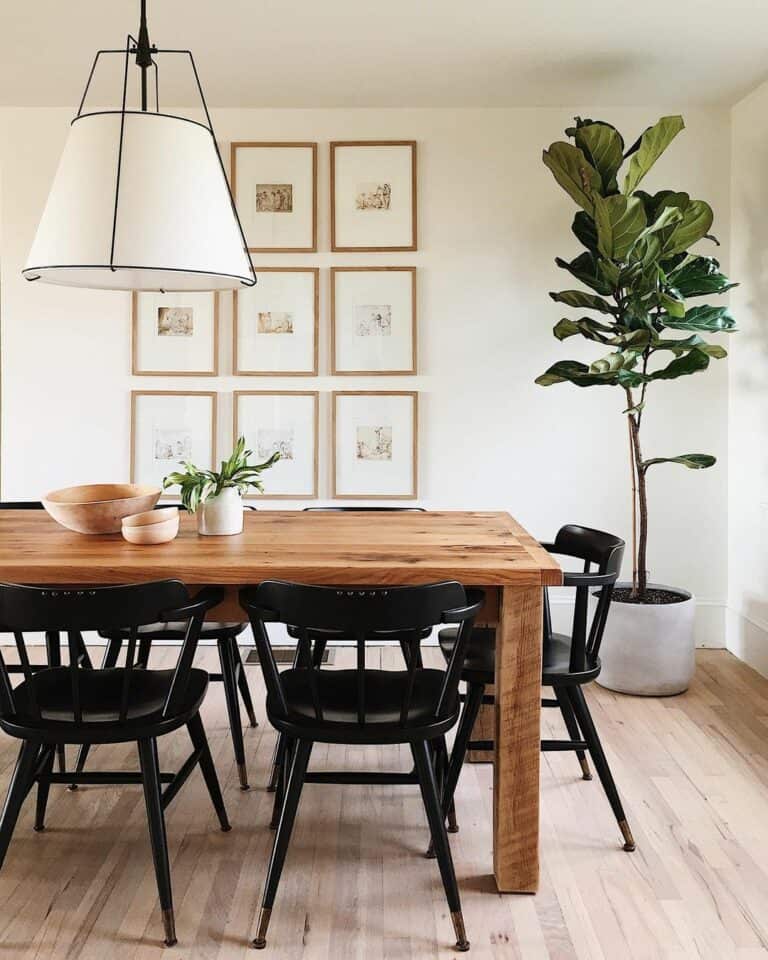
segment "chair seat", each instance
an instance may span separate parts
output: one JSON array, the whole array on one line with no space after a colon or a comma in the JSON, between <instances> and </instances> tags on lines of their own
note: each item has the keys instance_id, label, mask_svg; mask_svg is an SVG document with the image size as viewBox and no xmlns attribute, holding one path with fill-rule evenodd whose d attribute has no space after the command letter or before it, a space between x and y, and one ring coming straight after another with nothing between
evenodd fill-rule
<instances>
[{"instance_id":1,"label":"chair seat","mask_svg":"<svg viewBox=\"0 0 768 960\"><path fill-rule=\"evenodd\" d=\"M444 679L444 671L431 669L418 670L415 674L409 712L405 726L400 724L400 707L406 696L408 673L404 671L367 670L365 692L365 724L359 723L357 713L359 676L356 670L325 670L289 669L279 674L289 710L285 717L272 699L267 698L267 712L272 723L278 728L296 736L305 735L319 741L353 743L383 743L408 742L429 727L449 728L455 722L458 711L458 698L447 704L438 724L434 723L434 712ZM318 703L322 705L323 720L317 719L311 683L312 674L316 683Z\"/></svg>"},{"instance_id":2,"label":"chair seat","mask_svg":"<svg viewBox=\"0 0 768 960\"><path fill-rule=\"evenodd\" d=\"M548 686L558 683L585 683L595 678L600 672L600 662L598 657L582 671L572 671L570 666L571 648L571 639L566 635L555 633L544 639L542 657L542 684ZM474 629L467 647L462 674L462 679L469 683L493 684L495 669L495 628L484 627ZM439 632L439 642L444 656L448 661L455 646L457 632L455 628L445 628Z\"/></svg>"},{"instance_id":3,"label":"chair seat","mask_svg":"<svg viewBox=\"0 0 768 960\"><path fill-rule=\"evenodd\" d=\"M155 640L183 640L186 633L186 624L179 622L161 622L142 626L136 629L136 634L139 638ZM234 637L240 635L247 627L247 623L235 623L212 621L204 622L199 639L218 639L224 637ZM99 631L99 636L107 639L118 638L126 641L130 639L132 630L125 628L108 631Z\"/></svg>"},{"instance_id":4,"label":"chair seat","mask_svg":"<svg viewBox=\"0 0 768 960\"><path fill-rule=\"evenodd\" d=\"M355 642L355 637L351 634L341 630L326 630L313 628L309 632L311 637L320 638L328 642L344 641ZM375 636L383 640L399 642L411 640L411 632L395 631L378 631ZM287 634L294 639L300 639L300 628L292 625L287 625ZM432 628L424 628L419 633L419 640L426 639L432 633Z\"/></svg>"},{"instance_id":5,"label":"chair seat","mask_svg":"<svg viewBox=\"0 0 768 960\"><path fill-rule=\"evenodd\" d=\"M70 672L68 666L41 670L15 688L16 713L0 717L0 728L12 735L34 740L39 732L42 741L79 743L78 733L82 732L86 738L85 742L126 742L148 735L147 730L152 729L152 736L168 732L183 724L197 712L207 690L209 676L204 670L192 669L183 701L174 710L173 716L162 717L161 712L171 685L174 670L132 670L128 695L127 719L120 721L120 709L126 672L124 668L78 671L80 697L83 723L75 723ZM42 717L36 719L31 692ZM103 739L93 728L101 726L104 733Z\"/></svg>"}]
</instances>

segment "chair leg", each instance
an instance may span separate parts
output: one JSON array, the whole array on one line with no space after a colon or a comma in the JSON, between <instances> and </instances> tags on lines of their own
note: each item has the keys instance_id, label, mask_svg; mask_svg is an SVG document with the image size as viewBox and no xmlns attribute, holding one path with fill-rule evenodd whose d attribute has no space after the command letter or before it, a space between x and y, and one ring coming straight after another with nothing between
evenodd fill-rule
<instances>
[{"instance_id":1,"label":"chair leg","mask_svg":"<svg viewBox=\"0 0 768 960\"><path fill-rule=\"evenodd\" d=\"M172 897L170 869L164 816L162 807L160 774L156 740L152 738L138 741L138 748L152 851L164 929L166 946L172 946L177 942Z\"/></svg>"},{"instance_id":2,"label":"chair leg","mask_svg":"<svg viewBox=\"0 0 768 960\"><path fill-rule=\"evenodd\" d=\"M565 688L578 722L589 747L589 751L606 795L614 813L624 840L624 851L631 852L635 850L635 843L623 809L619 795L583 692L580 686Z\"/></svg>"},{"instance_id":3,"label":"chair leg","mask_svg":"<svg viewBox=\"0 0 768 960\"><path fill-rule=\"evenodd\" d=\"M235 758L238 770L241 790L248 790L249 786L245 758L244 744L235 671L235 664L229 638L218 639L218 648L226 703Z\"/></svg>"},{"instance_id":4,"label":"chair leg","mask_svg":"<svg viewBox=\"0 0 768 960\"><path fill-rule=\"evenodd\" d=\"M219 819L221 830L225 832L231 830L215 766L213 761L202 721L198 712L188 723L187 727L192 743L196 750L201 750L199 765L205 781L213 805Z\"/></svg>"},{"instance_id":5,"label":"chair leg","mask_svg":"<svg viewBox=\"0 0 768 960\"><path fill-rule=\"evenodd\" d=\"M283 745L282 757L278 766L272 816L269 829L277 830L279 823L284 801L288 778L291 768L295 743L283 734L281 737Z\"/></svg>"},{"instance_id":6,"label":"chair leg","mask_svg":"<svg viewBox=\"0 0 768 960\"><path fill-rule=\"evenodd\" d=\"M232 645L232 651L237 677L237 683L242 701L249 719L249 725L253 728L258 726L256 718L251 695L246 674L237 642L237 640L234 636L231 641Z\"/></svg>"},{"instance_id":7,"label":"chair leg","mask_svg":"<svg viewBox=\"0 0 768 960\"><path fill-rule=\"evenodd\" d=\"M277 830L267 874L256 936L253 942L254 947L261 949L266 946L266 936L272 910L299 803L303 784L313 745L312 741L302 740L296 743L279 824Z\"/></svg>"},{"instance_id":8,"label":"chair leg","mask_svg":"<svg viewBox=\"0 0 768 960\"><path fill-rule=\"evenodd\" d=\"M100 669L110 669L115 667L122 647L122 640L118 637L110 637L108 641L102 660ZM80 773L84 770L85 764L90 751L90 744L82 744L79 748L76 761L75 772ZM73 783L68 786L68 790L73 791L78 789L78 783Z\"/></svg>"},{"instance_id":9,"label":"chair leg","mask_svg":"<svg viewBox=\"0 0 768 960\"><path fill-rule=\"evenodd\" d=\"M45 830L45 816L50 788L50 782L46 777L52 773L55 755L55 750L53 746L44 748L46 758L40 762L40 776L38 783L34 829L37 833Z\"/></svg>"},{"instance_id":10,"label":"chair leg","mask_svg":"<svg viewBox=\"0 0 768 960\"><path fill-rule=\"evenodd\" d=\"M59 667L62 665L61 652L61 639L59 631L48 631L45 635L46 652L48 667ZM66 772L66 759L65 746L59 743L56 748L59 770L62 773Z\"/></svg>"},{"instance_id":11,"label":"chair leg","mask_svg":"<svg viewBox=\"0 0 768 960\"><path fill-rule=\"evenodd\" d=\"M0 867L2 867L22 805L28 793L34 777L40 750L39 744L29 741L23 741L21 745L0 818Z\"/></svg>"},{"instance_id":12,"label":"chair leg","mask_svg":"<svg viewBox=\"0 0 768 960\"><path fill-rule=\"evenodd\" d=\"M562 687L552 687L571 740L578 740L582 739L578 724L572 707L569 699ZM592 777L587 758L583 750L576 751L582 772L582 779L589 781Z\"/></svg>"},{"instance_id":13,"label":"chair leg","mask_svg":"<svg viewBox=\"0 0 768 960\"><path fill-rule=\"evenodd\" d=\"M431 743L431 750L433 755L436 780L440 797L442 798L447 780L447 775L449 762L446 741L444 736L437 739ZM458 826L456 822L455 809L452 798L447 812L448 826L448 833L458 833ZM436 855L434 845L430 838L430 843L425 856L430 859L434 859Z\"/></svg>"},{"instance_id":14,"label":"chair leg","mask_svg":"<svg viewBox=\"0 0 768 960\"><path fill-rule=\"evenodd\" d=\"M422 796L427 815L445 892L457 940L456 949L463 952L469 950L469 942L466 936L457 883L448 840L440 797L427 743L422 741L410 744L419 778Z\"/></svg>"},{"instance_id":15,"label":"chair leg","mask_svg":"<svg viewBox=\"0 0 768 960\"><path fill-rule=\"evenodd\" d=\"M280 770L283 761L285 749L285 741L283 733L279 733L272 756L270 778L267 787L267 792L275 792L279 778Z\"/></svg>"},{"instance_id":16,"label":"chair leg","mask_svg":"<svg viewBox=\"0 0 768 960\"><path fill-rule=\"evenodd\" d=\"M442 804L447 817L454 808L454 794L465 758L469 741L481 706L485 690L485 686L481 684L468 684L467 696L451 753L443 791ZM454 833L458 831L454 813Z\"/></svg>"}]
</instances>

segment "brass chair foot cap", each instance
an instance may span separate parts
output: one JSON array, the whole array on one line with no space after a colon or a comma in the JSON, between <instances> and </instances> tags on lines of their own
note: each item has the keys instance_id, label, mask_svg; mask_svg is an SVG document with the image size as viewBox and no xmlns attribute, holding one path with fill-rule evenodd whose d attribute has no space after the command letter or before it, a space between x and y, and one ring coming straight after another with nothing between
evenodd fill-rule
<instances>
[{"instance_id":1,"label":"brass chair foot cap","mask_svg":"<svg viewBox=\"0 0 768 960\"><path fill-rule=\"evenodd\" d=\"M636 848L635 842L632 833L626 820L621 820L618 824L625 842L623 848L627 852L633 852Z\"/></svg>"},{"instance_id":2,"label":"brass chair foot cap","mask_svg":"<svg viewBox=\"0 0 768 960\"><path fill-rule=\"evenodd\" d=\"M263 949L266 945L266 935L270 920L271 914L271 908L262 908L259 916L259 920L257 934L252 942L255 949Z\"/></svg>"},{"instance_id":3,"label":"brass chair foot cap","mask_svg":"<svg viewBox=\"0 0 768 960\"><path fill-rule=\"evenodd\" d=\"M35 825L33 828L34 832L39 833L45 832L45 826L43 825L37 826L39 825Z\"/></svg>"},{"instance_id":4,"label":"brass chair foot cap","mask_svg":"<svg viewBox=\"0 0 768 960\"><path fill-rule=\"evenodd\" d=\"M266 946L266 938L257 938L252 941L253 948L258 949L264 949Z\"/></svg>"},{"instance_id":5,"label":"brass chair foot cap","mask_svg":"<svg viewBox=\"0 0 768 960\"><path fill-rule=\"evenodd\" d=\"M461 911L451 911L451 916L456 936L456 940L455 949L460 952L465 952L469 950L470 944L467 938L462 913Z\"/></svg>"},{"instance_id":6,"label":"brass chair foot cap","mask_svg":"<svg viewBox=\"0 0 768 960\"><path fill-rule=\"evenodd\" d=\"M582 779L585 781L591 781L593 778L591 772L587 772L582 775Z\"/></svg>"},{"instance_id":7,"label":"brass chair foot cap","mask_svg":"<svg viewBox=\"0 0 768 960\"><path fill-rule=\"evenodd\" d=\"M173 908L161 910L165 936L164 942L167 947L174 946L177 942L175 927L175 918Z\"/></svg>"},{"instance_id":8,"label":"brass chair foot cap","mask_svg":"<svg viewBox=\"0 0 768 960\"><path fill-rule=\"evenodd\" d=\"M469 951L470 947L470 943L467 939L462 941L458 941L455 945L455 949L459 952L465 952Z\"/></svg>"},{"instance_id":9,"label":"brass chair foot cap","mask_svg":"<svg viewBox=\"0 0 768 960\"><path fill-rule=\"evenodd\" d=\"M636 850L636 846L634 842L632 843L625 843L623 846L623 850L627 852L633 852Z\"/></svg>"},{"instance_id":10,"label":"brass chair foot cap","mask_svg":"<svg viewBox=\"0 0 768 960\"><path fill-rule=\"evenodd\" d=\"M454 823L453 825L448 824L450 825L447 827L447 832L451 834L457 834L459 831L459 825Z\"/></svg>"},{"instance_id":11,"label":"brass chair foot cap","mask_svg":"<svg viewBox=\"0 0 768 960\"><path fill-rule=\"evenodd\" d=\"M237 765L240 784L240 789L244 791L250 789L249 783L248 782L247 769L245 764L238 764Z\"/></svg>"}]
</instances>

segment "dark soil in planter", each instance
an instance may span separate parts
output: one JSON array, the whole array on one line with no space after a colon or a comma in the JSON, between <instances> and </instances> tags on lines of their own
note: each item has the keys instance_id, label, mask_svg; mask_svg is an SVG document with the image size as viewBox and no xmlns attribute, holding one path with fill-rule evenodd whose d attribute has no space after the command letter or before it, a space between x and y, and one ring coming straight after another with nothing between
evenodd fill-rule
<instances>
[{"instance_id":1,"label":"dark soil in planter","mask_svg":"<svg viewBox=\"0 0 768 960\"><path fill-rule=\"evenodd\" d=\"M614 590L612 597L613 601L621 603L641 604L646 605L650 604L659 605L671 604L683 602L689 598L674 591L656 588L649 588L642 598L632 596L631 588L620 588Z\"/></svg>"}]
</instances>

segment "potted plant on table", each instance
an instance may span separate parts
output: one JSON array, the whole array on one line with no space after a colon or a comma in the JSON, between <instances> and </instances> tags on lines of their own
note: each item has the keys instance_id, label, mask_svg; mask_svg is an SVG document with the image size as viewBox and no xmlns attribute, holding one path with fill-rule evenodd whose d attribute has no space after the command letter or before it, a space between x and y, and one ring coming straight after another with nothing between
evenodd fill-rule
<instances>
[{"instance_id":1,"label":"potted plant on table","mask_svg":"<svg viewBox=\"0 0 768 960\"><path fill-rule=\"evenodd\" d=\"M221 462L221 468L218 472L200 469L190 462L183 462L184 471L171 473L163 481L163 489L178 485L182 504L188 512L198 514L198 533L205 535L233 535L243 531L243 495L251 488L264 492L261 477L263 471L273 466L281 456L277 451L261 464L248 464L253 452L245 447L245 437L239 437L230 458Z\"/></svg>"},{"instance_id":2,"label":"potted plant on table","mask_svg":"<svg viewBox=\"0 0 768 960\"><path fill-rule=\"evenodd\" d=\"M717 242L710 232L714 214L709 205L682 192L665 189L652 194L638 188L648 171L685 126L680 116L668 116L646 130L628 150L619 131L608 123L578 118L566 134L571 140L555 142L543 154L543 162L579 207L571 229L585 250L573 260L554 261L586 288L550 293L553 301L591 313L587 317L561 319L552 330L559 341L578 335L601 346L601 356L590 364L567 360L557 362L535 381L543 387L567 381L579 387L608 386L619 388L627 423L631 465L633 582L618 584L601 651L603 685L622 692L659 695L682 692L688 686L694 667L693 617L695 600L688 591L647 582L648 524L647 478L651 468L670 463L697 470L714 466L715 456L697 453L647 458L641 445L641 427L652 384L705 371L712 360L726 357L726 350L703 335L734 331L736 325L726 306L688 305L687 300L725 292L734 286L722 272L716 258L688 252L700 239ZM619 170L628 161L621 185Z\"/></svg>"}]
</instances>

